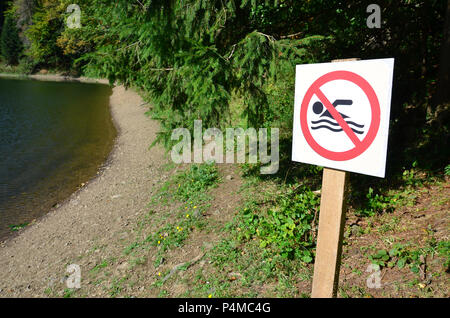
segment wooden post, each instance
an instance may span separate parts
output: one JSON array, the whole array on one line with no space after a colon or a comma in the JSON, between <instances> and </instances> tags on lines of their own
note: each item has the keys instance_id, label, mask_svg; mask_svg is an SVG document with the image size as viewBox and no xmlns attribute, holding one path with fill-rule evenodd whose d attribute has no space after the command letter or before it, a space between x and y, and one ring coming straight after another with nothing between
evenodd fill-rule
<instances>
[{"instance_id":1,"label":"wooden post","mask_svg":"<svg viewBox=\"0 0 450 318\"><path fill-rule=\"evenodd\" d=\"M348 172L325 168L324 167L323 174L320 209L316 255L314 269L313 284L311 297L316 298L327 298L336 297L338 284L342 249L342 240L345 222L346 204L346 184L349 176ZM333 60L332 62L350 61L359 60L353 57L353 59Z\"/></svg>"},{"instance_id":2,"label":"wooden post","mask_svg":"<svg viewBox=\"0 0 450 318\"><path fill-rule=\"evenodd\" d=\"M312 291L312 298L330 298L336 296L337 289L339 278L340 263L342 247L342 238L345 221L346 203L346 192L345 190L348 177L348 172L324 168L323 173L318 234Z\"/></svg>"}]
</instances>

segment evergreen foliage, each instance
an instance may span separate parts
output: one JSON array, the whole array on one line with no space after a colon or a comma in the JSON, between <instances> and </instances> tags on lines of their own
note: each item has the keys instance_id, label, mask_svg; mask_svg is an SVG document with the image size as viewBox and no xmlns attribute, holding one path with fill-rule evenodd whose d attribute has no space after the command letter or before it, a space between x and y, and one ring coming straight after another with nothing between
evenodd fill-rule
<instances>
[{"instance_id":1,"label":"evergreen foliage","mask_svg":"<svg viewBox=\"0 0 450 318\"><path fill-rule=\"evenodd\" d=\"M91 75L108 77L111 82L117 81L130 85L136 85L148 93L154 105L151 111L154 117L161 120L162 130L158 140L169 146L171 130L177 127L193 127L194 120L201 119L208 125L218 127L230 121L230 103L234 94L242 99L241 112L249 126L257 127L271 124L265 119L272 114L265 88L269 79L274 79L280 69L298 61L307 62L308 47L321 41L326 41L329 37L317 35L304 37L300 39L280 39L265 33L265 27L260 31L256 26L260 17L256 3L245 1L192 1L142 1L138 3L117 0L114 6L105 1L98 1L92 15L98 19L97 28L85 28L90 34L85 38L97 38L95 45L97 49L78 60L87 63L86 70ZM270 6L283 10L287 4L272 2ZM287 18L295 16L295 10L291 8L285 14Z\"/></svg>"},{"instance_id":2,"label":"evergreen foliage","mask_svg":"<svg viewBox=\"0 0 450 318\"><path fill-rule=\"evenodd\" d=\"M439 161L434 154L442 149L449 149L447 140L449 129L442 119L446 112L430 102L436 91L444 24L447 0L381 0L377 3L382 9L382 28L370 30L366 25L368 1L313 0L309 1L281 0L138 0L77 0L82 12L80 29L68 29L64 22L70 14L64 12L72 0L42 0L34 10L33 21L27 32L31 47L28 53L36 61L47 67L78 70L89 76L105 77L112 81L139 88L151 105L150 114L161 121L161 131L157 140L170 147L172 129L180 127L193 128L194 119L202 119L205 127L218 127L239 125L257 127L281 127L288 139L292 124L295 64L327 62L333 59L355 57L363 59L390 57L396 58L393 98L391 142L405 143L406 152L391 152L401 164L420 154L428 157L428 162Z\"/></svg>"},{"instance_id":3,"label":"evergreen foliage","mask_svg":"<svg viewBox=\"0 0 450 318\"><path fill-rule=\"evenodd\" d=\"M169 146L171 129L178 127L192 127L194 119L202 119L209 127L231 122L230 107L236 95L241 103L237 107L245 123L254 127L276 125L291 128L295 64L329 61L336 58L358 57L362 59L388 57L396 57L395 86L393 100L393 137L415 143L422 136L419 130L405 134L405 126L410 126L406 114L407 105L416 104L415 113L407 116L419 117L422 129L427 125L424 110L431 117L435 109L425 106L433 93L442 38L442 27L445 16L446 0L418 1L381 1L384 26L380 29L368 29L366 23L366 5L364 1L259 1L243 0L217 1L197 0L175 1L142 0L138 1L95 1L95 6L89 6L87 14L92 19L80 31L80 39L91 39L91 52L83 55L77 62L84 64L86 73L142 88L153 105L151 112L154 117L160 119L162 130L158 140ZM447 135L448 128L441 127Z\"/></svg>"},{"instance_id":4,"label":"evergreen foliage","mask_svg":"<svg viewBox=\"0 0 450 318\"><path fill-rule=\"evenodd\" d=\"M1 1L0 4L0 33L1 35L2 28L4 21L4 13L7 7L7 1Z\"/></svg>"},{"instance_id":5,"label":"evergreen foliage","mask_svg":"<svg viewBox=\"0 0 450 318\"><path fill-rule=\"evenodd\" d=\"M37 63L43 63L49 66L58 68L70 67L70 62L67 56L65 56L62 49L57 44L57 40L64 28L63 14L65 9L64 4L60 1L44 1L36 8L32 18L32 23L26 31L26 37L30 40L31 44L28 54Z\"/></svg>"},{"instance_id":6,"label":"evergreen foliage","mask_svg":"<svg viewBox=\"0 0 450 318\"><path fill-rule=\"evenodd\" d=\"M16 65L18 62L23 48L22 43L19 37L19 33L14 19L11 15L7 15L4 22L0 39L1 53L4 58L8 64L12 65Z\"/></svg>"}]
</instances>

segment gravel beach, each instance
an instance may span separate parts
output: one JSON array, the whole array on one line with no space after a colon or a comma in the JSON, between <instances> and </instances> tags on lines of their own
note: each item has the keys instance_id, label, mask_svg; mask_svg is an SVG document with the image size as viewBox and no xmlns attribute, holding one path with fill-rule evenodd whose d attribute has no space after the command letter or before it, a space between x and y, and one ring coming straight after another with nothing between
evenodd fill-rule
<instances>
[{"instance_id":1,"label":"gravel beach","mask_svg":"<svg viewBox=\"0 0 450 318\"><path fill-rule=\"evenodd\" d=\"M69 274L66 271L68 265L75 263L87 265L95 261L96 253L90 253L97 246L109 246L102 253L112 252L120 239L127 235L127 228L132 220L146 211L150 198L152 189L157 182L165 178L162 166L165 162L163 149L158 146L149 148L158 130L158 123L145 116L147 109L139 95L133 90L119 86L114 88L110 100L111 111L118 133L114 148L107 162L94 178L54 209L32 224L0 244L0 297L45 297L44 291L56 284L62 284ZM63 77L52 77L51 80L68 80Z\"/></svg>"}]
</instances>

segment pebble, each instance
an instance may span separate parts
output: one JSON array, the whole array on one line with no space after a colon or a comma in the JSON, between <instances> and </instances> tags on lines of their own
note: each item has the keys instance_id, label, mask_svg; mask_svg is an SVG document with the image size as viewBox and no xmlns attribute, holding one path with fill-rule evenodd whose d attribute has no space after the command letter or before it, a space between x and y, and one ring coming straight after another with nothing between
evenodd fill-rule
<instances>
[{"instance_id":1,"label":"pebble","mask_svg":"<svg viewBox=\"0 0 450 318\"><path fill-rule=\"evenodd\" d=\"M117 265L117 270L120 271L126 271L128 269L129 265L127 262L125 262L123 263L118 266Z\"/></svg>"}]
</instances>

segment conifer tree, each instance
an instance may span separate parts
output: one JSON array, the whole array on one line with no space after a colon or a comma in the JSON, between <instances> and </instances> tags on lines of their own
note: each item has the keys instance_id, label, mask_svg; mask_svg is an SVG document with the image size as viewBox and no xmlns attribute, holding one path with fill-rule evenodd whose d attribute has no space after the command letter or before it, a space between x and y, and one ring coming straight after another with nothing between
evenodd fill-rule
<instances>
[{"instance_id":1,"label":"conifer tree","mask_svg":"<svg viewBox=\"0 0 450 318\"><path fill-rule=\"evenodd\" d=\"M22 51L22 43L19 37L19 33L17 28L15 24L15 20L10 16L6 16L2 30L0 41L1 53L6 62L11 65L17 65Z\"/></svg>"},{"instance_id":2,"label":"conifer tree","mask_svg":"<svg viewBox=\"0 0 450 318\"><path fill-rule=\"evenodd\" d=\"M63 23L69 17L65 10L72 1L68 0L40 0L33 16L33 24L28 32L31 43L30 55L42 63L62 65L59 61L72 61L89 76L108 78L112 81L141 88L152 105L150 113L161 122L161 131L157 139L169 146L172 129L180 127L193 128L194 119L202 119L205 127L222 127L236 124L256 127L286 127L290 133L292 126L295 64L326 62L337 58L356 57L367 59L392 56L396 58L396 93L393 97L393 104L419 104L428 97L430 85L432 90L441 49L443 24L448 0L383 0L380 4L383 8L396 7L383 13L383 28L370 30L366 25L367 13L364 1L318 0L305 1L291 0L138 0L76 0L83 12L80 30L65 28ZM403 107L392 109L392 118L403 123L396 126L400 136L410 122L404 120Z\"/></svg>"}]
</instances>

